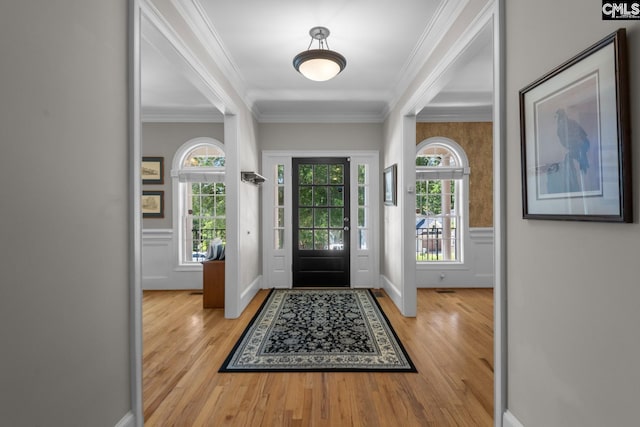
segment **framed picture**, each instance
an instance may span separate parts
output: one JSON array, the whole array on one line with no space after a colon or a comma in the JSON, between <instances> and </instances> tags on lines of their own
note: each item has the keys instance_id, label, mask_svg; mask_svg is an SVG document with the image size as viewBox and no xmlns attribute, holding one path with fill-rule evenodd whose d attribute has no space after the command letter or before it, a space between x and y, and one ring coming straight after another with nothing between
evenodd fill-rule
<instances>
[{"instance_id":1,"label":"framed picture","mask_svg":"<svg viewBox=\"0 0 640 427\"><path fill-rule=\"evenodd\" d=\"M142 157L142 164L141 168L142 184L163 184L164 172L164 157Z\"/></svg>"},{"instance_id":2,"label":"framed picture","mask_svg":"<svg viewBox=\"0 0 640 427\"><path fill-rule=\"evenodd\" d=\"M164 191L143 191L142 194L141 209L142 207L143 218L164 218Z\"/></svg>"},{"instance_id":3,"label":"framed picture","mask_svg":"<svg viewBox=\"0 0 640 427\"><path fill-rule=\"evenodd\" d=\"M397 164L394 164L384 169L383 178L383 192L384 204L389 206L393 205L393 206L397 205L397 196L396 192L397 188Z\"/></svg>"},{"instance_id":4,"label":"framed picture","mask_svg":"<svg viewBox=\"0 0 640 427\"><path fill-rule=\"evenodd\" d=\"M625 29L620 29L532 83L520 91L520 108L523 217L529 219L632 222L632 212L629 97L628 67Z\"/></svg>"}]
</instances>

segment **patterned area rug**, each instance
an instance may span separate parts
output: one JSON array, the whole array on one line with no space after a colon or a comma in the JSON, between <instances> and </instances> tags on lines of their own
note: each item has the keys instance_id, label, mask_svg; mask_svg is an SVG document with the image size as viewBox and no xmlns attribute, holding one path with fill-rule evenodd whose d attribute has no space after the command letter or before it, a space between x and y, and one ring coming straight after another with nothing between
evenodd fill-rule
<instances>
[{"instance_id":1,"label":"patterned area rug","mask_svg":"<svg viewBox=\"0 0 640 427\"><path fill-rule=\"evenodd\" d=\"M219 372L330 371L377 371L416 372L415 367L396 335L371 291L366 289L312 290L273 289L221 367Z\"/></svg>"}]
</instances>

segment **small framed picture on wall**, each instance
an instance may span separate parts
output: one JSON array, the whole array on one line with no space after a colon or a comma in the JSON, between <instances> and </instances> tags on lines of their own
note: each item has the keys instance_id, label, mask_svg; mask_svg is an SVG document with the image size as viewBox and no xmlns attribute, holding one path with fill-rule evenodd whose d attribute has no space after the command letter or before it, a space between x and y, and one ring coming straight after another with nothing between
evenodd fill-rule
<instances>
[{"instance_id":1,"label":"small framed picture on wall","mask_svg":"<svg viewBox=\"0 0 640 427\"><path fill-rule=\"evenodd\" d=\"M143 218L164 218L164 191L143 191L142 196L141 206L143 215Z\"/></svg>"},{"instance_id":2,"label":"small framed picture on wall","mask_svg":"<svg viewBox=\"0 0 640 427\"><path fill-rule=\"evenodd\" d=\"M143 157L142 160L141 170L142 182L144 184L160 184L160 185L164 183L164 157Z\"/></svg>"},{"instance_id":3,"label":"small framed picture on wall","mask_svg":"<svg viewBox=\"0 0 640 427\"><path fill-rule=\"evenodd\" d=\"M384 169L383 178L383 194L384 204L388 206L397 206L397 164L394 164Z\"/></svg>"}]
</instances>

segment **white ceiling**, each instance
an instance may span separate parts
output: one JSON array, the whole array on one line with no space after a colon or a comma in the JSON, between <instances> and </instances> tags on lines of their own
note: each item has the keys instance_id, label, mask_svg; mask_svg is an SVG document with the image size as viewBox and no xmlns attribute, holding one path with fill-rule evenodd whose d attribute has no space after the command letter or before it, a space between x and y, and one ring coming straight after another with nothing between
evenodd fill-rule
<instances>
[{"instance_id":1,"label":"white ceiling","mask_svg":"<svg viewBox=\"0 0 640 427\"><path fill-rule=\"evenodd\" d=\"M424 63L451 11L459 0L404 0L397 2L378 0L336 0L326 1L284 0L273 2L253 0L233 1L207 0L177 0L181 5L199 18L207 32L204 36L220 53L217 59L226 75L260 121L381 121ZM149 120L167 120L196 121L214 116L216 100L211 97L166 39L146 18L142 26L141 70L143 115ZM471 43L464 52L446 72L438 93L428 103L420 116L447 117L490 112L492 99L492 54L491 31L487 26ZM332 31L327 41L330 48L339 52L347 58L346 69L334 79L326 82L309 81L296 72L292 65L292 58L310 44L309 28L319 25L326 26Z\"/></svg>"}]
</instances>

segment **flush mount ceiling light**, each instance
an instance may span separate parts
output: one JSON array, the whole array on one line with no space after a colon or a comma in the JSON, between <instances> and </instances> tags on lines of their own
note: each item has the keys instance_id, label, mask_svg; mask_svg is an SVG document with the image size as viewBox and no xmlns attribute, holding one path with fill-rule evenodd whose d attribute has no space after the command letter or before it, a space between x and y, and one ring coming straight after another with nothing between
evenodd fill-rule
<instances>
[{"instance_id":1,"label":"flush mount ceiling light","mask_svg":"<svg viewBox=\"0 0 640 427\"><path fill-rule=\"evenodd\" d=\"M307 50L300 53L293 58L293 67L304 76L309 79L315 81L326 81L331 79L341 72L346 66L346 60L344 56L337 52L330 50L325 40L329 36L330 32L326 27L313 27L309 32L312 39ZM314 40L318 40L318 49L310 49Z\"/></svg>"}]
</instances>

